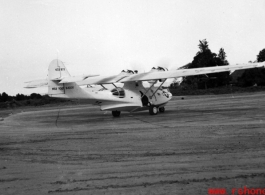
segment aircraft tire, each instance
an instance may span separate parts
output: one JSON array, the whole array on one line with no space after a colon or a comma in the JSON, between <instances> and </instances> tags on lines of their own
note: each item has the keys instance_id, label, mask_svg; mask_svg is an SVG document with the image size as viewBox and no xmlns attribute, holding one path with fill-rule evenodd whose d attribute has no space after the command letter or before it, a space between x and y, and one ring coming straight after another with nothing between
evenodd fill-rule
<instances>
[{"instance_id":1,"label":"aircraft tire","mask_svg":"<svg viewBox=\"0 0 265 195\"><path fill-rule=\"evenodd\" d=\"M155 106L150 106L149 109L149 114L152 115L156 115L158 112L158 108Z\"/></svg>"},{"instance_id":2,"label":"aircraft tire","mask_svg":"<svg viewBox=\"0 0 265 195\"><path fill-rule=\"evenodd\" d=\"M119 117L121 113L121 111L112 111L113 118L114 117Z\"/></svg>"},{"instance_id":3,"label":"aircraft tire","mask_svg":"<svg viewBox=\"0 0 265 195\"><path fill-rule=\"evenodd\" d=\"M159 112L164 113L165 111L165 107L160 107L159 110Z\"/></svg>"}]
</instances>

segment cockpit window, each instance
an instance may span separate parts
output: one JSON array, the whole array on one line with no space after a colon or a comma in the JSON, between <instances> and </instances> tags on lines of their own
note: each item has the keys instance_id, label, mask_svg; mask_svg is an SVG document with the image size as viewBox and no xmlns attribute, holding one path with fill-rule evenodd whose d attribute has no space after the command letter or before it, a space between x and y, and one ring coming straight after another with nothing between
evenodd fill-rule
<instances>
[{"instance_id":1,"label":"cockpit window","mask_svg":"<svg viewBox=\"0 0 265 195\"><path fill-rule=\"evenodd\" d=\"M112 90L111 91L113 95L119 97L120 98L124 98L125 96L125 92L123 88L118 87L116 88L115 88Z\"/></svg>"},{"instance_id":2,"label":"cockpit window","mask_svg":"<svg viewBox=\"0 0 265 195\"><path fill-rule=\"evenodd\" d=\"M130 73L134 74L135 73L131 70L127 70L128 73Z\"/></svg>"}]
</instances>

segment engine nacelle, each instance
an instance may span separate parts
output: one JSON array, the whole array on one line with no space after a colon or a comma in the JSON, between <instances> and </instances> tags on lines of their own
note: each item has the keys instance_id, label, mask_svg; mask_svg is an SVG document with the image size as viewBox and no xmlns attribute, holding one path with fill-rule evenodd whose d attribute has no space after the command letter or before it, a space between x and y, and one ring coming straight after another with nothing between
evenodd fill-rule
<instances>
[{"instance_id":1,"label":"engine nacelle","mask_svg":"<svg viewBox=\"0 0 265 195\"><path fill-rule=\"evenodd\" d=\"M158 66L157 68L153 67L150 72L164 71L168 71L168 69L167 68Z\"/></svg>"}]
</instances>

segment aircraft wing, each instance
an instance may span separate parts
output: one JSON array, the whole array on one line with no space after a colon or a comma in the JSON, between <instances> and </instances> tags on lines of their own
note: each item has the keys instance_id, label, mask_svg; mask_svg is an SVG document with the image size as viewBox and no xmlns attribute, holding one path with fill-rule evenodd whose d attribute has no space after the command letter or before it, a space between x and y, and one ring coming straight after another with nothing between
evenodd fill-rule
<instances>
[{"instance_id":1,"label":"aircraft wing","mask_svg":"<svg viewBox=\"0 0 265 195\"><path fill-rule=\"evenodd\" d=\"M31 88L44 87L48 86L48 80L46 79L39 79L41 80L37 80L25 82L26 84L27 82L27 86L23 88Z\"/></svg>"},{"instance_id":2,"label":"aircraft wing","mask_svg":"<svg viewBox=\"0 0 265 195\"><path fill-rule=\"evenodd\" d=\"M189 76L199 75L213 73L232 71L243 69L248 69L252 68L265 67L265 62L261 62L263 63L251 63L235 65L216 66L214 67L197 68L191 69L184 69L165 71L151 72L133 75L124 78L119 81L120 82L141 81L155 80L160 79L175 78Z\"/></svg>"},{"instance_id":3,"label":"aircraft wing","mask_svg":"<svg viewBox=\"0 0 265 195\"><path fill-rule=\"evenodd\" d=\"M125 72L123 72L117 75L111 76L84 75L80 76L60 78L56 78L53 80L60 80L60 83L64 83L77 82L78 85L104 84L121 83L135 81L145 81L162 79L173 78L206 74L224 72L228 72L226 71L232 72L236 70L254 68L265 67L265 62L260 63L251 63L234 65L230 65L210 67L201 68L187 69L182 69L166 71L155 71L144 73L136 74L132 74ZM46 79L44 80L39 80L27 82L29 84L24 88L32 88L46 86L48 85L48 80Z\"/></svg>"}]
</instances>

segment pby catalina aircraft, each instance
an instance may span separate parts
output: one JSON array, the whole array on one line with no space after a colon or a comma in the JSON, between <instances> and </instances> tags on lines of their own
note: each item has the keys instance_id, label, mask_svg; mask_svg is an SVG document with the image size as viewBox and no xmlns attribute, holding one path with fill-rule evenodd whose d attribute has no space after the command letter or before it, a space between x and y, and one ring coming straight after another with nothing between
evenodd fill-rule
<instances>
[{"instance_id":1,"label":"pby catalina aircraft","mask_svg":"<svg viewBox=\"0 0 265 195\"><path fill-rule=\"evenodd\" d=\"M92 104L100 106L101 110L105 110L112 111L112 115L119 118L121 111L137 112L135 111L149 110L150 115L155 115L159 112L163 113L165 110L165 106L172 97L172 95L168 90L161 87L167 78L175 78L187 76L198 75L228 71L232 72L236 70L261 67L265 67L265 62L261 63L254 63L235 65L231 65L211 67L191 69L168 70L162 67L154 68L149 72L145 73L139 73L132 71L122 71L119 75L105 77L105 76L90 75L76 76L70 76L62 61L56 59L51 62L49 66L47 80L40 80L27 82L28 84L25 88L33 88L43 86L48 86L48 95L61 98L86 99ZM94 91L89 90L89 88L81 88L82 85L93 85L91 84L102 85L102 89ZM111 91L104 87L104 84L112 84L114 87ZM150 87L146 88L143 85L143 81L150 81ZM123 87L117 87L114 83L123 83ZM159 87L153 87L156 83L160 84Z\"/></svg>"}]
</instances>

